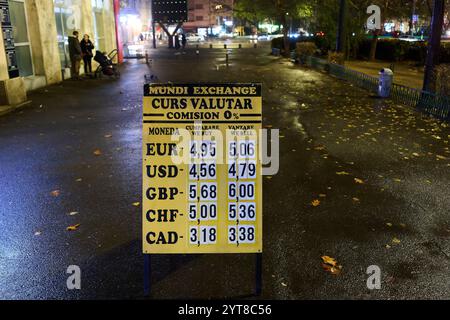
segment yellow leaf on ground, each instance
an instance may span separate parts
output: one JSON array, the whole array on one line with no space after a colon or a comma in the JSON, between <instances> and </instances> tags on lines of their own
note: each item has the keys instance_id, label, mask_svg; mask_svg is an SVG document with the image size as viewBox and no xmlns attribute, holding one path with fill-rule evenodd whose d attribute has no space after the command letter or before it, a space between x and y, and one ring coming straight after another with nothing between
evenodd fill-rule
<instances>
[{"instance_id":1,"label":"yellow leaf on ground","mask_svg":"<svg viewBox=\"0 0 450 320\"><path fill-rule=\"evenodd\" d=\"M312 206L316 207L320 205L320 200L314 199L316 200L314 200L311 202Z\"/></svg>"},{"instance_id":2,"label":"yellow leaf on ground","mask_svg":"<svg viewBox=\"0 0 450 320\"><path fill-rule=\"evenodd\" d=\"M351 199L355 202L359 202L361 200L359 198L355 197L354 197Z\"/></svg>"},{"instance_id":3,"label":"yellow leaf on ground","mask_svg":"<svg viewBox=\"0 0 450 320\"><path fill-rule=\"evenodd\" d=\"M355 183L360 184L364 184L364 181L363 180L358 178L354 178Z\"/></svg>"},{"instance_id":4,"label":"yellow leaf on ground","mask_svg":"<svg viewBox=\"0 0 450 320\"><path fill-rule=\"evenodd\" d=\"M343 171L339 172L336 172L337 175L350 175L350 173Z\"/></svg>"},{"instance_id":5,"label":"yellow leaf on ground","mask_svg":"<svg viewBox=\"0 0 450 320\"><path fill-rule=\"evenodd\" d=\"M50 196L57 197L60 195L60 190L55 190L50 193L52 195Z\"/></svg>"},{"instance_id":6,"label":"yellow leaf on ground","mask_svg":"<svg viewBox=\"0 0 450 320\"><path fill-rule=\"evenodd\" d=\"M392 239L392 243L397 244L401 243L401 239L400 241L399 239L395 237Z\"/></svg>"},{"instance_id":7,"label":"yellow leaf on ground","mask_svg":"<svg viewBox=\"0 0 450 320\"><path fill-rule=\"evenodd\" d=\"M92 153L96 156L100 156L102 154L101 150L98 149L96 150Z\"/></svg>"},{"instance_id":8,"label":"yellow leaf on ground","mask_svg":"<svg viewBox=\"0 0 450 320\"><path fill-rule=\"evenodd\" d=\"M325 271L329 272L334 275L339 275L342 269L342 266L336 266L334 267L327 264L322 264L322 268L323 267Z\"/></svg>"},{"instance_id":9,"label":"yellow leaf on ground","mask_svg":"<svg viewBox=\"0 0 450 320\"><path fill-rule=\"evenodd\" d=\"M387 223L385 224L389 227L392 227L394 225L391 223Z\"/></svg>"},{"instance_id":10,"label":"yellow leaf on ground","mask_svg":"<svg viewBox=\"0 0 450 320\"><path fill-rule=\"evenodd\" d=\"M140 206L140 202L134 202L132 205L136 207Z\"/></svg>"},{"instance_id":11,"label":"yellow leaf on ground","mask_svg":"<svg viewBox=\"0 0 450 320\"><path fill-rule=\"evenodd\" d=\"M334 275L339 275L342 269L342 266L337 264L337 262L334 258L327 256L321 256L323 262L322 265L325 271L329 272Z\"/></svg>"},{"instance_id":12,"label":"yellow leaf on ground","mask_svg":"<svg viewBox=\"0 0 450 320\"><path fill-rule=\"evenodd\" d=\"M67 231L73 231L77 230L80 225L81 224L75 224L77 225L73 225L66 228Z\"/></svg>"},{"instance_id":13,"label":"yellow leaf on ground","mask_svg":"<svg viewBox=\"0 0 450 320\"><path fill-rule=\"evenodd\" d=\"M333 258L329 256L322 256L321 258L324 263L327 264L332 265L330 266L335 266L337 265L337 261Z\"/></svg>"}]
</instances>

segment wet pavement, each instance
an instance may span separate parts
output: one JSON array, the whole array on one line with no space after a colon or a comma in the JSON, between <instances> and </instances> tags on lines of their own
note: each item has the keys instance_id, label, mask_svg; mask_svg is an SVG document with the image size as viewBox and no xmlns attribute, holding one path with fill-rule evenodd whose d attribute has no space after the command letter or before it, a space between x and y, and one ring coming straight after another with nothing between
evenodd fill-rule
<instances>
[{"instance_id":1,"label":"wet pavement","mask_svg":"<svg viewBox=\"0 0 450 320\"><path fill-rule=\"evenodd\" d=\"M280 170L278 175L264 178L264 213L263 298L288 299L450 299L450 176L449 125L422 116L409 108L371 97L367 92L321 73L296 66L285 60L269 56L269 48L229 49L229 66L225 62L226 50L203 48L197 56L194 47L183 54L162 48L151 52L152 64L150 68L142 60L129 60L123 67L121 80L69 81L31 93L32 106L0 118L0 299L16 299L143 298L143 258L141 254L141 208L132 204L141 201L141 123L142 89L145 74L155 74L162 82L219 81L263 83L264 126L280 129ZM152 258L153 276L153 298L253 298L254 255L209 255L175 256L160 255ZM82 291L69 291L66 287L66 270L69 265L80 265L82 272ZM371 265L380 266L382 273L382 289L371 291L366 288L366 268ZM338 276L323 271L320 259L324 255L335 257L343 269ZM67 226L81 224L76 231L66 231Z\"/></svg>"}]
</instances>

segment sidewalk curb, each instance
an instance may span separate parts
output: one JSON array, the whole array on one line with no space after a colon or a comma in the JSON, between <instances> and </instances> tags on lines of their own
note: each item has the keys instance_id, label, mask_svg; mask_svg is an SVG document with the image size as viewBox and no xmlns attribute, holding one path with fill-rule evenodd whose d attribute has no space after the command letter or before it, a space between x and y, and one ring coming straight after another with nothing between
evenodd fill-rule
<instances>
[{"instance_id":1,"label":"sidewalk curb","mask_svg":"<svg viewBox=\"0 0 450 320\"><path fill-rule=\"evenodd\" d=\"M32 101L30 100L28 100L26 101L16 105L10 105L0 106L0 116L3 116L8 114L14 111L21 109L30 105L31 105Z\"/></svg>"}]
</instances>

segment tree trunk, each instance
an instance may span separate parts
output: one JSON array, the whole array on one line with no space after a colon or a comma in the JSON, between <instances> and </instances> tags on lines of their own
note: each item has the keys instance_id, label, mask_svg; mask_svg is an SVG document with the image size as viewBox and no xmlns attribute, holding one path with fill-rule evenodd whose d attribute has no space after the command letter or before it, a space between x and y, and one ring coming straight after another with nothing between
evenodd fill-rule
<instances>
[{"instance_id":1,"label":"tree trunk","mask_svg":"<svg viewBox=\"0 0 450 320\"><path fill-rule=\"evenodd\" d=\"M283 35L284 51L283 55L286 57L289 57L290 55L290 43L288 35L288 29L289 27L287 21L286 15L283 12L281 16L281 21L283 28Z\"/></svg>"},{"instance_id":2,"label":"tree trunk","mask_svg":"<svg viewBox=\"0 0 450 320\"><path fill-rule=\"evenodd\" d=\"M431 24L431 32L429 41L425 66L424 82L423 87L423 91L428 91L435 92L436 86L435 71L435 67L439 62L439 57L441 42L442 28L444 20L445 0L435 0L434 3L432 19Z\"/></svg>"},{"instance_id":3,"label":"tree trunk","mask_svg":"<svg viewBox=\"0 0 450 320\"><path fill-rule=\"evenodd\" d=\"M378 32L376 31L374 32L373 33L373 37L371 43L370 53L369 58L370 61L374 61L376 58L376 52L378 40Z\"/></svg>"}]
</instances>

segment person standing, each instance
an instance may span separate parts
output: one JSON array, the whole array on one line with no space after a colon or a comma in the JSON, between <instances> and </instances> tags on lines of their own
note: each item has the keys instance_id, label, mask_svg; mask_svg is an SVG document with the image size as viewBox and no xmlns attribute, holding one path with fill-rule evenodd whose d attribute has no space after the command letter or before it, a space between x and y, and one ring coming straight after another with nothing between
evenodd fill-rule
<instances>
[{"instance_id":1,"label":"person standing","mask_svg":"<svg viewBox=\"0 0 450 320\"><path fill-rule=\"evenodd\" d=\"M182 42L181 40L182 44L182 49L184 50L186 46L187 42L187 39L185 33L182 33Z\"/></svg>"},{"instance_id":2,"label":"person standing","mask_svg":"<svg viewBox=\"0 0 450 320\"><path fill-rule=\"evenodd\" d=\"M180 49L180 43L179 34L176 34L175 37L175 49L178 50Z\"/></svg>"},{"instance_id":3,"label":"person standing","mask_svg":"<svg viewBox=\"0 0 450 320\"><path fill-rule=\"evenodd\" d=\"M93 43L90 40L89 35L85 34L83 38L80 43L84 64L84 68L85 74L90 75L92 72L92 61L93 55L92 50L93 52L94 47Z\"/></svg>"},{"instance_id":4,"label":"person standing","mask_svg":"<svg viewBox=\"0 0 450 320\"><path fill-rule=\"evenodd\" d=\"M78 39L78 35L79 35L78 31L74 31L72 37L71 35L68 39L69 47L69 52L71 63L71 73L72 79L80 79L79 76L79 72L80 64L82 57L82 53L80 43Z\"/></svg>"}]
</instances>

